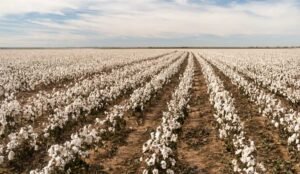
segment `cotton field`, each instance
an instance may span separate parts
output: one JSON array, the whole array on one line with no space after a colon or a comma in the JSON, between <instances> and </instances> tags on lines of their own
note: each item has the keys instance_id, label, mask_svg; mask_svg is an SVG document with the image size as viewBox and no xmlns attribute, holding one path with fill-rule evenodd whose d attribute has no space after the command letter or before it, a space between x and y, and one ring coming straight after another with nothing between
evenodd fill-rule
<instances>
[{"instance_id":1,"label":"cotton field","mask_svg":"<svg viewBox=\"0 0 300 174\"><path fill-rule=\"evenodd\" d=\"M300 174L300 49L1 49L0 57L0 174L136 174L282 174Z\"/></svg>"}]
</instances>

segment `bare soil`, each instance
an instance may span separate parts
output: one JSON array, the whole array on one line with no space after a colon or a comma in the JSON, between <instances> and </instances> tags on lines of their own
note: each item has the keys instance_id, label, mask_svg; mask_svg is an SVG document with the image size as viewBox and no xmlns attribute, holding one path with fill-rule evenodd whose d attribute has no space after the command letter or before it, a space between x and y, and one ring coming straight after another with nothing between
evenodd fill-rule
<instances>
[{"instance_id":1,"label":"bare soil","mask_svg":"<svg viewBox=\"0 0 300 174\"><path fill-rule=\"evenodd\" d=\"M183 125L181 135L180 135L177 149L178 157L183 168L183 172L188 174L209 174L213 173L216 174L220 174L231 173L230 166L230 161L232 160L232 156L226 149L224 142L218 138L217 126L215 120L213 116L213 110L212 106L209 101L209 96L207 92L207 86L203 75L201 69L200 64L195 60L196 64L196 68L194 76L192 92L192 97L190 102L190 106L186 120Z\"/></svg>"},{"instance_id":2,"label":"bare soil","mask_svg":"<svg viewBox=\"0 0 300 174\"><path fill-rule=\"evenodd\" d=\"M259 111L258 106L251 102L249 98L245 95L243 93L236 85L232 84L230 79L218 69L212 65L215 71L219 77L223 80L225 89L229 91L232 95L235 100L235 106L238 114L241 119L244 123L244 127L247 137L254 141L257 149L257 159L264 164L267 170L266 174L267 173L273 174L292 173L299 173L298 165L296 161L292 160L288 152L287 145L280 139L280 135L279 131L271 127L270 122L257 111Z\"/></svg>"},{"instance_id":3,"label":"bare soil","mask_svg":"<svg viewBox=\"0 0 300 174\"><path fill-rule=\"evenodd\" d=\"M34 151L33 149L28 149L28 153L22 152L20 159L17 162L5 164L5 168L13 172L22 173L27 173L33 169L40 168L47 164L48 158L47 151L51 145L56 144L61 144L70 139L71 134L76 132L85 125L93 123L96 118L104 118L104 112L110 110L114 105L118 105L124 103L128 99L130 94L132 93L133 89L131 89L115 100L110 102L99 111L96 111L89 115L85 117L80 118L74 122L68 124L64 129L60 129L54 134L58 136L51 136L51 139L40 140L41 143L38 151ZM47 123L47 113L37 119L32 125L35 132L42 133L43 129L43 123ZM116 135L111 141L122 142L122 139ZM118 136L126 136L130 130L123 130L125 131ZM8 141L8 137L6 137L0 141L5 145ZM152 78L148 78L145 82L149 82ZM151 59L157 59L162 56L159 56ZM137 61L140 62L142 61Z\"/></svg>"},{"instance_id":4,"label":"bare soil","mask_svg":"<svg viewBox=\"0 0 300 174\"><path fill-rule=\"evenodd\" d=\"M146 105L144 111L129 111L125 113L125 120L124 129L117 131L117 133L105 139L104 144L99 144L96 148L89 147L90 155L86 158L79 159L74 162L71 167L72 171L71 174L131 174L142 173L143 167L140 162L140 158L142 155L142 145L150 138L150 134L161 122L162 113L167 110L167 103L171 100L172 94L179 83L179 78L183 73L187 65L187 56L185 61L181 66L180 71L172 77L170 82L163 87ZM179 133L179 137L177 145L175 149L177 161L176 170L181 174L233 174L231 161L234 157L234 153L227 143L218 138L218 126L213 115L215 111L209 101L209 96L207 92L207 86L199 62L195 59L196 66L191 98L184 123ZM269 120L258 113L258 106L251 102L247 96L235 85L231 83L230 79L226 76L218 69L212 65L215 71L224 83L225 88L230 92L235 100L235 105L237 113L243 122L245 131L247 137L254 141L257 149L257 159L262 162L267 169L267 174L296 174L300 173L300 169L299 154L289 151L284 134L270 124ZM30 170L44 167L48 161L47 149L54 144L61 144L70 139L70 135L86 125L94 122L96 118L104 118L104 111L108 111L115 105L125 103L128 99L133 90L129 90L127 93L121 96L106 106L100 111L96 111L83 119L71 123L64 129L57 132L57 136L40 143L42 145L38 151L29 150L22 153L23 157L18 161L11 162L0 167L0 174L22 174L29 173ZM65 90L74 83L76 79L64 80L56 84L42 85L32 91L18 93L18 99L22 104L26 103L27 99L41 91L51 92L55 88L58 90ZM33 125L35 131L41 132L43 127L43 123L47 122L47 118L50 113L39 118ZM284 105L299 111L299 105L292 104L284 97L276 94L277 98L282 101ZM0 143L7 143L8 137L0 138ZM160 55L149 59L158 59L164 55ZM88 76L79 78L91 78L94 74L89 74ZM242 74L247 80L254 81L243 74ZM139 63L146 60L140 60L132 63ZM18 125L16 130L23 125ZM265 88L261 89L270 92ZM109 72L110 69L103 70ZM63 174L64 172L56 174Z\"/></svg>"},{"instance_id":5,"label":"bare soil","mask_svg":"<svg viewBox=\"0 0 300 174\"><path fill-rule=\"evenodd\" d=\"M103 167L97 167L103 169L99 172L114 174L123 173L129 174L130 173L141 173L142 169L140 165L140 158L142 155L142 145L150 138L150 134L159 124L161 120L162 112L167 110L167 103L171 98L173 92L175 88L179 83L179 76L183 73L185 68L187 64L187 58L180 69L179 73L178 73L172 77L170 82L164 86L162 90L158 91L156 97L152 98L145 108L147 109L140 113L134 112L130 112L126 113L126 126L128 131L128 136L121 137L125 143L112 143L110 142L105 146L106 148L101 147L97 149L92 150L92 153L89 158L84 160L92 167L98 165Z\"/></svg>"}]
</instances>

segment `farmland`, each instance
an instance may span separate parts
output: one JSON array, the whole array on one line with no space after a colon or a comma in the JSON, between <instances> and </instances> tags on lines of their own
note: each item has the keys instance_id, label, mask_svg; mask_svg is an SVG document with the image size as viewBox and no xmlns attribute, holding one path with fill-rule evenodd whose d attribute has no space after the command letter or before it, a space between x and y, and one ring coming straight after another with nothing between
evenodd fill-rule
<instances>
[{"instance_id":1,"label":"farmland","mask_svg":"<svg viewBox=\"0 0 300 174\"><path fill-rule=\"evenodd\" d=\"M94 173L110 173L177 174L216 173L225 174L240 173L244 174L273 173L279 174L290 173L300 173L300 49L89 49L2 49L0 56L0 173L60 174L67 173L81 174Z\"/></svg>"}]
</instances>

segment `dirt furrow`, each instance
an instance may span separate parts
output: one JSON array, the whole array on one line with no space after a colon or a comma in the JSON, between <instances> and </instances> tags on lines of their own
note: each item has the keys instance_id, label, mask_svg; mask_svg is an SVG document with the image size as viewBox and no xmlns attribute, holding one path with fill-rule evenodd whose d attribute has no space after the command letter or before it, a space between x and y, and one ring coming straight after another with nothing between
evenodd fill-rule
<instances>
[{"instance_id":1,"label":"dirt furrow","mask_svg":"<svg viewBox=\"0 0 300 174\"><path fill-rule=\"evenodd\" d=\"M24 125L28 125L28 124L32 126L34 130L36 130L43 127L43 124L47 122L48 118L49 115L53 114L54 111L52 110L47 112L46 112L41 116L37 117L34 121L21 120L11 128L10 133L19 131L21 127L24 127ZM56 91L64 91L68 89L66 88L72 87L72 85L70 85L74 83L69 83L69 87L66 83L61 84L57 83L59 84L55 84L56 86L49 85L43 89L44 92L48 92L50 94L55 87ZM28 102L27 98L28 99L34 95L38 94L40 92L37 90L33 90L35 91L28 92L24 92L24 96L18 99L22 107L23 106ZM174 51L169 53L168 53L147 59L139 60L126 64L118 66L119 68L128 65L137 64L141 62L151 60L155 60L163 57L164 56L169 55L174 53ZM2 137L2 139L0 139L0 143L5 144L7 143L8 139L8 134ZM107 72L111 70L110 68L110 70L106 70ZM85 77L87 78L91 78L91 76L89 77ZM129 90L128 94L130 92ZM101 73L103 72L102 70ZM82 80L85 78L81 79Z\"/></svg>"},{"instance_id":2,"label":"dirt furrow","mask_svg":"<svg viewBox=\"0 0 300 174\"><path fill-rule=\"evenodd\" d=\"M33 128L34 131L35 129L35 132L42 132L43 127L45 127L44 124L47 124L48 116L54 113L54 111L52 111L50 112L44 113L43 115L37 118L36 118L34 122L31 122L31 121L23 123L14 127L14 132L18 132L20 128L26 125L30 124ZM83 120L76 121L74 124L78 123L80 125L78 125L79 127L84 123L82 122L89 123L94 120L95 116L94 118L95 114L96 116L103 113L106 109L105 108L100 111L96 111L91 114L91 116L84 117ZM126 94L124 94L113 101L108 103L106 107L108 107L117 103L123 98L126 98L126 95L130 94L133 90L130 90L126 91ZM3 144L7 144L8 140L8 136L4 136L0 141ZM72 127L68 127L72 129L73 130L64 130L63 132L69 132L76 129L74 126ZM150 77L145 81L147 82L151 79ZM69 135L71 134L65 133L67 137ZM58 140L62 139L60 134L60 136ZM156 57L155 59L158 59L159 57ZM178 58L176 60L178 60L179 56ZM152 58L150 59L154 59L154 58ZM173 61L174 63L175 61L175 60ZM57 139L54 140L57 141ZM161 57L163 56L159 56ZM141 62L140 60L139 62ZM141 86L140 84L139 86Z\"/></svg>"},{"instance_id":3,"label":"dirt furrow","mask_svg":"<svg viewBox=\"0 0 300 174\"><path fill-rule=\"evenodd\" d=\"M44 144L42 145L38 151L34 151L29 155L23 159L22 160L22 165L18 166L14 167L17 168L18 172L23 172L24 169L27 172L33 169L38 168L45 166L48 161L47 156L47 151L51 145L56 144L62 144L66 141L70 140L70 138L71 134L76 132L85 125L92 124L95 120L96 118L103 119L105 116L104 112L111 110L114 105L120 105L125 104L126 100L127 100L134 89L132 89L127 91L121 96L111 102L110 102L99 111L95 111L95 112L85 117L81 117L77 120L73 120L75 121L69 124L71 125L65 127L64 129L60 129L56 132L55 133L56 136L52 137L51 138L41 142ZM146 81L147 82L151 80L150 76ZM42 132L42 129L39 131L37 132ZM26 168L22 168L23 165ZM141 86L140 84L138 87Z\"/></svg>"},{"instance_id":4,"label":"dirt furrow","mask_svg":"<svg viewBox=\"0 0 300 174\"><path fill-rule=\"evenodd\" d=\"M247 137L254 141L256 146L257 152L257 159L264 164L267 170L266 174L267 173L277 174L288 173L297 173L297 167L295 162L291 160L288 151L287 145L277 137L280 137L280 133L274 128L270 125L269 121L258 112L259 111L258 106L251 102L249 98L245 94L244 96L242 92L236 85L232 84L230 79L218 69L213 65L212 66L219 77L224 81L224 85L226 89L232 94L235 101L235 106L238 114L241 119L244 123L244 129Z\"/></svg>"},{"instance_id":5,"label":"dirt furrow","mask_svg":"<svg viewBox=\"0 0 300 174\"><path fill-rule=\"evenodd\" d=\"M40 145L39 151L30 151L30 155L25 152L19 162L14 164L10 164L7 168L9 168L13 171L20 173L27 173L31 170L36 168L40 168L47 164L48 158L47 151L51 145L56 144L61 144L66 141L70 140L71 134L76 132L85 125L92 124L96 118L102 118L105 116L103 112L108 111L115 105L118 105L123 103L127 100L134 89L132 89L127 91L115 100L111 101L99 111L95 111L95 112L85 117L81 117L64 128L55 132L55 136L50 139L41 140L42 145ZM34 129L37 132L42 132L42 125L46 120L43 122L39 122L39 124L34 124ZM150 81L152 77L148 77L145 82L146 83ZM117 141L122 140L117 138L116 142ZM125 135L122 132L121 136ZM137 87L139 87L143 84L141 84Z\"/></svg>"},{"instance_id":6,"label":"dirt furrow","mask_svg":"<svg viewBox=\"0 0 300 174\"><path fill-rule=\"evenodd\" d=\"M96 118L100 118L101 119L105 117L104 113L105 111L109 111L115 104L120 104L124 103L129 96L129 93L118 98L113 102L104 107L102 110L88 116L84 118L82 118L78 120L70 126L68 126L64 129L56 133L58 136L54 137L50 137L52 138L41 142L44 144L40 147L38 151L30 151L30 154L25 153L18 163L14 165L14 164L10 165L12 171L20 173L27 173L31 170L44 167L47 164L48 160L48 156L47 151L51 145L56 144L62 144L66 141L70 140L70 138L71 134L76 132L85 125L92 124Z\"/></svg>"},{"instance_id":7,"label":"dirt furrow","mask_svg":"<svg viewBox=\"0 0 300 174\"><path fill-rule=\"evenodd\" d=\"M93 166L101 165L103 167L97 167L102 169L98 172L114 174L121 173L141 173L140 168L140 162L139 160L142 155L142 144L148 140L151 132L160 124L162 112L167 110L167 102L171 99L172 93L177 85L179 84L179 75L182 74L187 64L187 58L181 67L179 72L173 77L169 83L164 86L162 90L158 91L156 97L154 98L147 104L143 113L131 113L129 112L125 114L126 124L126 130L123 130L128 133L127 136L121 137L118 141L112 142L108 142L105 148L101 148L93 150L89 158L84 160L92 167L87 171L79 173L86 173L95 172L96 169L93 169Z\"/></svg>"},{"instance_id":8,"label":"dirt furrow","mask_svg":"<svg viewBox=\"0 0 300 174\"><path fill-rule=\"evenodd\" d=\"M177 149L178 157L185 173L194 174L198 173L205 174L214 173L219 174L230 173L230 162L232 158L230 158L231 154L227 151L224 142L218 138L217 126L213 116L213 109L209 101L209 96L207 93L207 88L205 80L203 75L201 69L199 62L195 60L196 66L194 77L192 92L192 97L190 103L189 102L190 107L188 110L188 115L184 124L180 135Z\"/></svg>"}]
</instances>

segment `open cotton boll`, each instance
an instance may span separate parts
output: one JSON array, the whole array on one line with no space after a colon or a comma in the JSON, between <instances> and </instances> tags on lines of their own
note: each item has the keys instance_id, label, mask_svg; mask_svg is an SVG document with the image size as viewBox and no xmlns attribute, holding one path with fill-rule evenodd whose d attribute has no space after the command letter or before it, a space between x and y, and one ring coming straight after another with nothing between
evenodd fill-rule
<instances>
[{"instance_id":1,"label":"open cotton boll","mask_svg":"<svg viewBox=\"0 0 300 174\"><path fill-rule=\"evenodd\" d=\"M8 155L8 160L10 160L10 161L14 159L15 155L16 154L12 151L10 151Z\"/></svg>"},{"instance_id":2,"label":"open cotton boll","mask_svg":"<svg viewBox=\"0 0 300 174\"><path fill-rule=\"evenodd\" d=\"M162 169L166 169L167 168L167 164L166 161L162 160L164 161L161 161L161 167Z\"/></svg>"}]
</instances>

